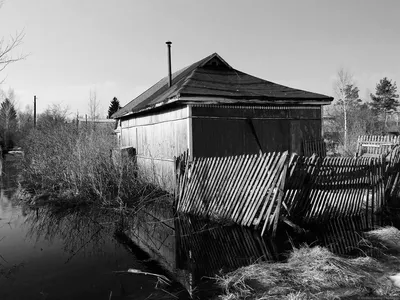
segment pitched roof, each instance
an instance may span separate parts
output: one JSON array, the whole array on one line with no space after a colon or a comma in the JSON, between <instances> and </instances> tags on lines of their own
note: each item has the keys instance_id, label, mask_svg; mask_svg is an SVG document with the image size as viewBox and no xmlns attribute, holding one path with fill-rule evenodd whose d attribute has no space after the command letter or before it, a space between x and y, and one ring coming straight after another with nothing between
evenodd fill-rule
<instances>
[{"instance_id":1,"label":"pitched roof","mask_svg":"<svg viewBox=\"0 0 400 300\"><path fill-rule=\"evenodd\" d=\"M283 101L290 101L291 103L312 102L324 102L328 103L334 99L324 95L291 88L258 78L239 71L234 69L228 64L216 53L172 74L172 86L168 87L168 76L162 79L150 88L112 115L113 118L119 118L125 115L164 105L171 102L187 102L190 96L190 102L208 103L209 99L217 100L218 103L238 103L242 104L267 103Z\"/></svg>"}]
</instances>

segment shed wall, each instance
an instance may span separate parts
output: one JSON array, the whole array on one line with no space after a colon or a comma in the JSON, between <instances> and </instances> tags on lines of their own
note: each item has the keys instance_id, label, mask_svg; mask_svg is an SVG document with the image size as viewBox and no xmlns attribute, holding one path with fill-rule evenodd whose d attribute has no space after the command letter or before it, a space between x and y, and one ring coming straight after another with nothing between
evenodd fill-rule
<instances>
[{"instance_id":1,"label":"shed wall","mask_svg":"<svg viewBox=\"0 0 400 300\"><path fill-rule=\"evenodd\" d=\"M199 105L192 108L193 155L198 157L223 156L245 154L253 154L261 152L285 151L288 150L302 155L302 144L303 140L317 140L321 139L321 106L241 106Z\"/></svg>"},{"instance_id":2,"label":"shed wall","mask_svg":"<svg viewBox=\"0 0 400 300\"><path fill-rule=\"evenodd\" d=\"M189 112L189 108L187 106L137 117L130 119L121 121L121 148L127 148L132 147L136 149L137 159L137 164L141 174L148 178L151 181L168 190L172 189L174 185L174 172L175 166L174 157L179 155L189 148L188 140Z\"/></svg>"}]
</instances>

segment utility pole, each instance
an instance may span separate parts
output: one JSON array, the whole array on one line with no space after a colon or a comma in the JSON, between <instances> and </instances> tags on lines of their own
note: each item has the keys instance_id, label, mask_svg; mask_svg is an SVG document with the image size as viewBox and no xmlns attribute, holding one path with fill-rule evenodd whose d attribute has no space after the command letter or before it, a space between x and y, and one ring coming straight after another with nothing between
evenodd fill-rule
<instances>
[{"instance_id":1,"label":"utility pole","mask_svg":"<svg viewBox=\"0 0 400 300\"><path fill-rule=\"evenodd\" d=\"M78 131L79 129L79 113L77 109L76 121L76 125Z\"/></svg>"},{"instance_id":2,"label":"utility pole","mask_svg":"<svg viewBox=\"0 0 400 300\"><path fill-rule=\"evenodd\" d=\"M34 119L34 128L36 128L36 94L34 97L34 117L33 115Z\"/></svg>"}]
</instances>

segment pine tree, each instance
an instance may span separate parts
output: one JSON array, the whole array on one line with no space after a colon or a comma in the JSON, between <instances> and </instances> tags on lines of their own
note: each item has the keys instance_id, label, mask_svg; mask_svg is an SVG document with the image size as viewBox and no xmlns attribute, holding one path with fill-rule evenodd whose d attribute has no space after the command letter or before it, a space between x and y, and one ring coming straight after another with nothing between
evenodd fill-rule
<instances>
[{"instance_id":1,"label":"pine tree","mask_svg":"<svg viewBox=\"0 0 400 300\"><path fill-rule=\"evenodd\" d=\"M399 96L397 93L397 89L396 82L393 82L386 77L384 77L376 86L376 91L375 95L370 94L372 102L370 104L371 108L378 114L381 113L385 113L391 110L395 110L400 104L398 100Z\"/></svg>"},{"instance_id":2,"label":"pine tree","mask_svg":"<svg viewBox=\"0 0 400 300\"><path fill-rule=\"evenodd\" d=\"M111 118L112 115L121 108L119 101L116 97L114 97L111 102L108 110L108 114L107 118Z\"/></svg>"},{"instance_id":3,"label":"pine tree","mask_svg":"<svg viewBox=\"0 0 400 300\"><path fill-rule=\"evenodd\" d=\"M1 136L3 140L3 145L5 149L11 148L13 145L13 137L18 128L17 127L18 123L17 118L17 114L13 104L7 97L1 104L0 109L0 124Z\"/></svg>"}]
</instances>

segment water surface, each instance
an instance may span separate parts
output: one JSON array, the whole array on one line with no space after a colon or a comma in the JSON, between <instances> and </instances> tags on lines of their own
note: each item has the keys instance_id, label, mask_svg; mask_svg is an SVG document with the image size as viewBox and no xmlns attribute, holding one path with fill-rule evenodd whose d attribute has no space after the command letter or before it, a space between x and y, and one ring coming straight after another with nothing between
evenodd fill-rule
<instances>
[{"instance_id":1,"label":"water surface","mask_svg":"<svg viewBox=\"0 0 400 300\"><path fill-rule=\"evenodd\" d=\"M40 207L34 208L23 207L17 204L13 197L18 180L18 169L15 162L6 162L2 179L0 205L0 299L162 299L187 298L182 288L176 285L168 286L159 282L155 276L120 273L113 272L132 269L159 274L163 272L155 263L146 261L147 256L137 248L129 248L117 240L114 235L118 218L118 214L107 211L84 209L66 210L55 207L51 208Z\"/></svg>"}]
</instances>

